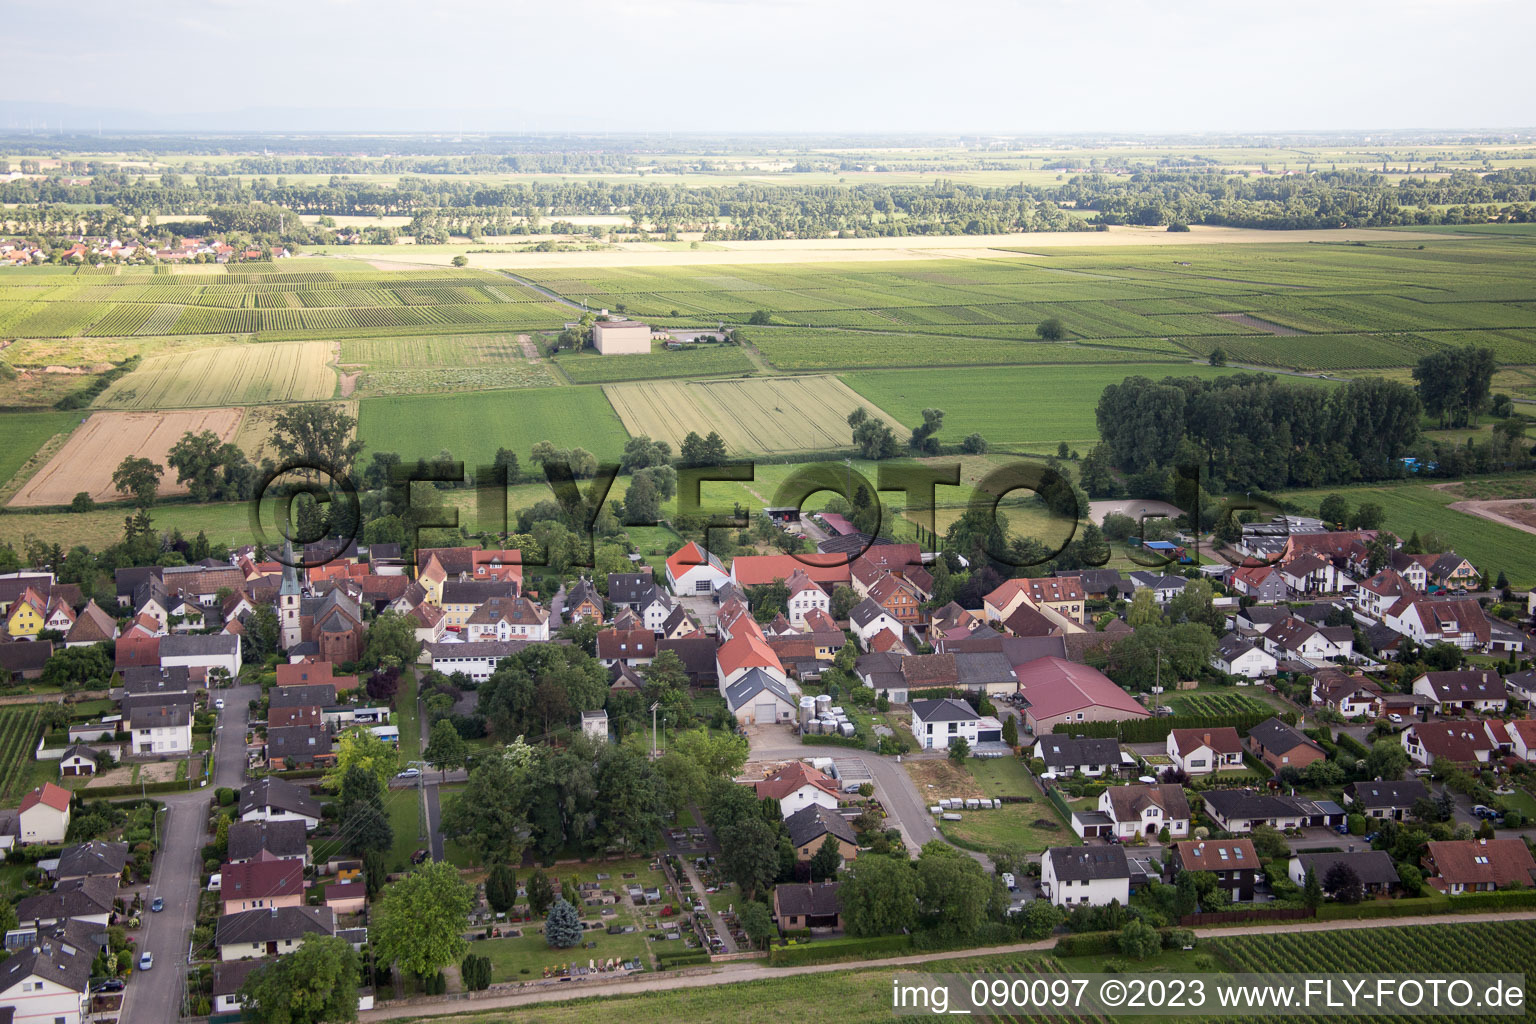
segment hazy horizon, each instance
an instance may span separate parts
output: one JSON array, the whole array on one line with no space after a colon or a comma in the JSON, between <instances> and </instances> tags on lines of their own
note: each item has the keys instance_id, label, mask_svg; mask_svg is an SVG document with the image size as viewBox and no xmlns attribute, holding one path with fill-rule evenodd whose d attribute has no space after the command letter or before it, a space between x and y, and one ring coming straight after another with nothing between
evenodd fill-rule
<instances>
[{"instance_id":1,"label":"hazy horizon","mask_svg":"<svg viewBox=\"0 0 1536 1024\"><path fill-rule=\"evenodd\" d=\"M1536 26L1536 6L1508 0L1368 0L1342 5L1309 0L1278 10L1194 0L1176 11L1139 0L1111 0L1086 8L1044 3L961 0L940 12L907 0L814 3L809 0L662 0L641 6L608 0L572 0L557 6L445 0L426 10L395 0L277 0L257 6L222 0L164 0L150 18L140 8L83 0L69 7L6 5L9 51L46 73L17 74L0 103L0 129L66 131L211 131L547 133L607 131L664 132L955 134L1193 134L1425 130L1509 130L1535 122L1524 77L1523 44ZM1460 73L1464 55L1476 52L1478 74Z\"/></svg>"}]
</instances>

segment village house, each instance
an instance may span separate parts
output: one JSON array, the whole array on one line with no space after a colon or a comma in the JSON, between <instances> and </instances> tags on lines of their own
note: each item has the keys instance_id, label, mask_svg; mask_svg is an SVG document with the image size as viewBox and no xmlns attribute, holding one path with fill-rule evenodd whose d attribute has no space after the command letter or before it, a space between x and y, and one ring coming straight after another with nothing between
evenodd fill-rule
<instances>
[{"instance_id":1,"label":"village house","mask_svg":"<svg viewBox=\"0 0 1536 1024\"><path fill-rule=\"evenodd\" d=\"M1363 892L1370 897L1389 895L1399 888L1401 883L1390 854L1384 851L1366 850L1362 851L1323 853L1303 853L1291 857L1288 866L1288 876L1299 886L1305 885L1307 874L1310 870L1320 884L1339 865L1344 865L1359 879Z\"/></svg>"},{"instance_id":2,"label":"village house","mask_svg":"<svg viewBox=\"0 0 1536 1024\"><path fill-rule=\"evenodd\" d=\"M1479 604L1472 599L1449 600L1411 599L1405 598L1385 612L1384 621L1390 628L1424 646L1431 646L1436 643L1448 643L1466 650L1488 648L1492 636L1489 621Z\"/></svg>"},{"instance_id":3,"label":"village house","mask_svg":"<svg viewBox=\"0 0 1536 1024\"><path fill-rule=\"evenodd\" d=\"M547 641L550 635L548 610L525 597L491 597L482 602L465 620L463 634L469 642L492 640L504 642L515 639L529 641Z\"/></svg>"},{"instance_id":4,"label":"village house","mask_svg":"<svg viewBox=\"0 0 1536 1024\"><path fill-rule=\"evenodd\" d=\"M667 584L673 594L678 597L710 594L731 578L719 558L706 551L694 541L689 541L665 560Z\"/></svg>"},{"instance_id":5,"label":"village house","mask_svg":"<svg viewBox=\"0 0 1536 1024\"><path fill-rule=\"evenodd\" d=\"M1229 675L1237 675L1252 679L1259 679L1273 676L1278 668L1277 659L1262 647L1235 633L1228 633L1220 641L1211 659L1213 668Z\"/></svg>"},{"instance_id":6,"label":"village house","mask_svg":"<svg viewBox=\"0 0 1536 1024\"><path fill-rule=\"evenodd\" d=\"M830 612L830 595L800 570L796 570L786 581L789 594L787 605L789 622L796 629L805 629L806 617L813 611Z\"/></svg>"},{"instance_id":7,"label":"village house","mask_svg":"<svg viewBox=\"0 0 1536 1024\"><path fill-rule=\"evenodd\" d=\"M564 613L570 622L591 622L600 626L604 623L605 602L594 583L588 579L582 578L567 591L564 606Z\"/></svg>"},{"instance_id":8,"label":"village house","mask_svg":"<svg viewBox=\"0 0 1536 1024\"><path fill-rule=\"evenodd\" d=\"M1110 834L1125 840L1141 836L1155 841L1165 827L1173 839L1188 835L1190 820L1190 809L1182 786L1177 784L1134 784L1123 786L1111 786L1100 795L1098 810L1109 818L1112 824Z\"/></svg>"},{"instance_id":9,"label":"village house","mask_svg":"<svg viewBox=\"0 0 1536 1024\"><path fill-rule=\"evenodd\" d=\"M92 952L64 942L47 941L29 948L17 950L0 965L0 1003L6 1008L0 1012L17 1024L82 1024L88 1016Z\"/></svg>"},{"instance_id":10,"label":"village house","mask_svg":"<svg viewBox=\"0 0 1536 1024\"><path fill-rule=\"evenodd\" d=\"M227 863L221 868L221 914L229 915L250 910L303 906L305 897L304 865L298 860L258 860L239 863Z\"/></svg>"},{"instance_id":11,"label":"village house","mask_svg":"<svg viewBox=\"0 0 1536 1024\"><path fill-rule=\"evenodd\" d=\"M784 883L774 887L773 900L774 917L781 933L804 930L817 931L836 931L841 928L839 904L837 895L839 883L831 880L818 883Z\"/></svg>"},{"instance_id":12,"label":"village house","mask_svg":"<svg viewBox=\"0 0 1536 1024\"><path fill-rule=\"evenodd\" d=\"M1429 797L1429 793L1423 782L1416 779L1407 781L1385 781L1353 782L1346 784L1343 790L1343 805L1369 818L1401 821L1409 816L1415 803Z\"/></svg>"},{"instance_id":13,"label":"village house","mask_svg":"<svg viewBox=\"0 0 1536 1024\"><path fill-rule=\"evenodd\" d=\"M529 645L523 640L499 641L483 641L471 643L446 641L423 644L423 660L427 661L433 670L449 675L460 671L476 682L486 682L501 661L514 655Z\"/></svg>"},{"instance_id":14,"label":"village house","mask_svg":"<svg viewBox=\"0 0 1536 1024\"><path fill-rule=\"evenodd\" d=\"M1299 770L1312 762L1326 758L1326 753L1320 745L1306 736L1301 731L1277 718L1270 718L1250 728L1247 738L1248 750L1276 772L1286 767L1293 767Z\"/></svg>"},{"instance_id":15,"label":"village house","mask_svg":"<svg viewBox=\"0 0 1536 1024\"><path fill-rule=\"evenodd\" d=\"M309 865L310 857L305 821L297 817L287 819L240 821L232 822L228 831L227 862L233 864L262 860L287 860Z\"/></svg>"},{"instance_id":16,"label":"village house","mask_svg":"<svg viewBox=\"0 0 1536 1024\"><path fill-rule=\"evenodd\" d=\"M842 815L817 804L808 804L783 820L798 861L809 861L818 852L828 836L833 837L844 863L853 860L857 855L857 840L852 827Z\"/></svg>"},{"instance_id":17,"label":"village house","mask_svg":"<svg viewBox=\"0 0 1536 1024\"><path fill-rule=\"evenodd\" d=\"M1536 863L1523 839L1515 838L1430 841L1422 861L1426 881L1439 891L1453 895L1469 892L1492 891L1513 887L1530 888L1536 879Z\"/></svg>"},{"instance_id":18,"label":"village house","mask_svg":"<svg viewBox=\"0 0 1536 1024\"><path fill-rule=\"evenodd\" d=\"M1192 777L1225 770L1241 770L1244 766L1242 741L1234 727L1171 729L1166 740L1166 751L1175 766Z\"/></svg>"},{"instance_id":19,"label":"village house","mask_svg":"<svg viewBox=\"0 0 1536 1024\"><path fill-rule=\"evenodd\" d=\"M1362 675L1349 675L1334 668L1318 671L1312 680L1311 701L1314 705L1322 705L1337 711L1346 718L1372 715L1377 703L1382 695L1380 684Z\"/></svg>"},{"instance_id":20,"label":"village house","mask_svg":"<svg viewBox=\"0 0 1536 1024\"><path fill-rule=\"evenodd\" d=\"M1284 601L1287 596L1287 588L1285 579L1280 569L1273 565L1238 567L1230 573L1229 585L1234 592L1241 596L1254 598L1256 602L1273 603Z\"/></svg>"},{"instance_id":21,"label":"village house","mask_svg":"<svg viewBox=\"0 0 1536 1024\"><path fill-rule=\"evenodd\" d=\"M293 783L280 779L268 777L248 783L241 790L239 808L240 821L302 821L309 832L317 827L321 818L321 807L309 794Z\"/></svg>"},{"instance_id":22,"label":"village house","mask_svg":"<svg viewBox=\"0 0 1536 1024\"><path fill-rule=\"evenodd\" d=\"M1496 744L1482 723L1437 722L1415 723L1399 733L1403 747L1413 761L1426 767L1431 767L1440 760L1466 764L1489 761Z\"/></svg>"},{"instance_id":23,"label":"village house","mask_svg":"<svg viewBox=\"0 0 1536 1024\"><path fill-rule=\"evenodd\" d=\"M64 842L70 821L70 791L47 781L42 786L30 791L20 802L18 813L18 840L21 845Z\"/></svg>"},{"instance_id":24,"label":"village house","mask_svg":"<svg viewBox=\"0 0 1536 1024\"><path fill-rule=\"evenodd\" d=\"M851 609L849 616L850 627L857 637L860 644L866 651L870 650L873 639L882 632L888 633L899 642L904 633L904 625L874 600L866 599Z\"/></svg>"},{"instance_id":25,"label":"village house","mask_svg":"<svg viewBox=\"0 0 1536 1024\"><path fill-rule=\"evenodd\" d=\"M1508 696L1504 681L1496 671L1474 669L1425 673L1414 680L1411 689L1414 694L1430 699L1438 713L1469 712L1484 714L1500 712L1507 708Z\"/></svg>"},{"instance_id":26,"label":"village house","mask_svg":"<svg viewBox=\"0 0 1536 1024\"><path fill-rule=\"evenodd\" d=\"M115 887L128 861L128 843L93 840L67 847L60 854L57 865L52 873L57 883L92 877L103 877L111 879Z\"/></svg>"},{"instance_id":27,"label":"village house","mask_svg":"<svg viewBox=\"0 0 1536 1024\"><path fill-rule=\"evenodd\" d=\"M1038 738L1031 757L1044 761L1047 773L1063 776L1079 773L1092 778L1119 771L1122 766L1122 755L1118 741L1113 738L1072 737L1058 734L1049 734Z\"/></svg>"},{"instance_id":28,"label":"village house","mask_svg":"<svg viewBox=\"0 0 1536 1024\"><path fill-rule=\"evenodd\" d=\"M294 951L306 935L334 935L336 931L334 912L328 907L288 906L248 911L221 916L216 923L214 941L222 961L229 961L252 957L274 956Z\"/></svg>"},{"instance_id":29,"label":"village house","mask_svg":"<svg viewBox=\"0 0 1536 1024\"><path fill-rule=\"evenodd\" d=\"M909 705L912 732L922 749L935 749L946 750L955 738L963 739L973 748L981 739L983 718L964 701L952 698L913 700ZM990 740L995 741L1000 737L992 736Z\"/></svg>"},{"instance_id":30,"label":"village house","mask_svg":"<svg viewBox=\"0 0 1536 1024\"><path fill-rule=\"evenodd\" d=\"M1301 827L1308 823L1307 810L1295 800L1287 796L1265 794L1253 789L1221 789L1205 791L1202 795L1206 813L1222 830L1233 833L1247 833L1260 824L1283 830Z\"/></svg>"},{"instance_id":31,"label":"village house","mask_svg":"<svg viewBox=\"0 0 1536 1024\"><path fill-rule=\"evenodd\" d=\"M759 668L753 667L735 675L732 682L725 685L723 694L729 709L740 725L763 725L792 721L798 706L799 690L782 677Z\"/></svg>"},{"instance_id":32,"label":"village house","mask_svg":"<svg viewBox=\"0 0 1536 1024\"><path fill-rule=\"evenodd\" d=\"M1232 902L1251 902L1263 873L1262 864L1250 839L1208 839L1175 843L1171 860L1172 871L1175 876L1182 871L1203 871L1212 873L1216 877L1218 887L1225 891Z\"/></svg>"},{"instance_id":33,"label":"village house","mask_svg":"<svg viewBox=\"0 0 1536 1024\"><path fill-rule=\"evenodd\" d=\"M1123 846L1112 845L1103 847L1059 847L1048 849L1042 859L1040 884L1043 895L1059 908L1081 905L1102 906L1117 901L1123 906L1129 902L1130 869Z\"/></svg>"},{"instance_id":34,"label":"village house","mask_svg":"<svg viewBox=\"0 0 1536 1024\"><path fill-rule=\"evenodd\" d=\"M1263 638L1264 646L1279 660L1299 660L1318 665L1328 662L1349 659L1353 655L1354 637L1352 628L1347 626L1330 627L1316 625L1301 618L1290 618L1266 631Z\"/></svg>"},{"instance_id":35,"label":"village house","mask_svg":"<svg viewBox=\"0 0 1536 1024\"><path fill-rule=\"evenodd\" d=\"M773 799L778 801L782 818L786 818L807 806L815 804L834 811L838 808L839 792L836 782L817 769L796 760L754 784L757 799Z\"/></svg>"},{"instance_id":36,"label":"village house","mask_svg":"<svg viewBox=\"0 0 1536 1024\"><path fill-rule=\"evenodd\" d=\"M208 673L215 669L222 669L232 678L239 676L241 661L241 638L237 635L220 633L216 634L190 635L171 634L161 638L159 645L159 665L163 668L185 666L198 678L206 678Z\"/></svg>"},{"instance_id":37,"label":"village house","mask_svg":"<svg viewBox=\"0 0 1536 1024\"><path fill-rule=\"evenodd\" d=\"M122 708L133 753L165 755L190 754L193 749L192 717L193 713L193 697L189 694L161 694L129 695L122 700Z\"/></svg>"}]
</instances>

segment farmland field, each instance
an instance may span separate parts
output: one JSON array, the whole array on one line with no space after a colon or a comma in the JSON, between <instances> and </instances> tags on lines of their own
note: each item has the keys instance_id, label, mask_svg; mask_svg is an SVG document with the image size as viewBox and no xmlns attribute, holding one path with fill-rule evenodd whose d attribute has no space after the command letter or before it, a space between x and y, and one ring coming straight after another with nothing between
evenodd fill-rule
<instances>
[{"instance_id":1,"label":"farmland field","mask_svg":"<svg viewBox=\"0 0 1536 1024\"><path fill-rule=\"evenodd\" d=\"M417 337L407 336L371 339L348 339L341 343L341 363L348 366L361 365L376 369L389 368L495 366L525 361L517 336L509 334L486 334L482 335L429 335Z\"/></svg>"},{"instance_id":2,"label":"farmland field","mask_svg":"<svg viewBox=\"0 0 1536 1024\"><path fill-rule=\"evenodd\" d=\"M170 449L186 431L212 430L223 441L233 440L244 412L238 408L161 412L96 412L72 434L61 450L31 478L9 503L14 506L67 505L77 492L85 491L98 501L121 499L110 480L114 469L127 456L147 457L164 466ZM168 496L187 493L186 488L176 482L174 469L161 478L159 493Z\"/></svg>"},{"instance_id":3,"label":"farmland field","mask_svg":"<svg viewBox=\"0 0 1536 1024\"><path fill-rule=\"evenodd\" d=\"M560 448L582 447L600 457L617 458L627 438L624 428L600 389L593 387L565 387L458 394L440 397L426 395L363 399L359 404L359 434L368 446L364 457L373 452L396 452L408 460L436 456L444 449L471 466L490 463L499 447L511 448L526 463L531 445L547 439Z\"/></svg>"},{"instance_id":4,"label":"farmland field","mask_svg":"<svg viewBox=\"0 0 1536 1024\"><path fill-rule=\"evenodd\" d=\"M756 366L740 347L728 346L705 346L689 345L678 351L658 350L651 353L630 355L562 354L552 361L573 383L606 383L622 381L719 375L745 375L756 371Z\"/></svg>"},{"instance_id":5,"label":"farmland field","mask_svg":"<svg viewBox=\"0 0 1536 1024\"><path fill-rule=\"evenodd\" d=\"M830 449L852 445L852 432L845 419L853 409L869 405L834 376L764 378L722 381L637 383L609 385L604 389L628 432L634 436L644 435L669 442L676 451L689 431L703 436L715 429L733 453L773 453ZM894 428L900 425L886 417ZM877 408L869 412L883 416Z\"/></svg>"},{"instance_id":6,"label":"farmland field","mask_svg":"<svg viewBox=\"0 0 1536 1024\"><path fill-rule=\"evenodd\" d=\"M334 396L337 378L331 366L334 346L320 342L230 345L148 357L133 371L112 384L96 403L100 408L155 409L208 406L225 406L318 400Z\"/></svg>"},{"instance_id":7,"label":"farmland field","mask_svg":"<svg viewBox=\"0 0 1536 1024\"><path fill-rule=\"evenodd\" d=\"M1240 692L1228 693L1203 693L1184 695L1174 692L1164 694L1164 703L1174 707L1177 713L1183 715L1219 715L1254 712L1268 712L1275 709L1267 702Z\"/></svg>"},{"instance_id":8,"label":"farmland field","mask_svg":"<svg viewBox=\"0 0 1536 1024\"><path fill-rule=\"evenodd\" d=\"M1113 366L956 368L921 370L862 371L843 374L842 379L858 393L909 427L922 423L922 408L941 408L946 413L940 439L954 444L973 432L979 432L994 446L1052 449L1063 440L1071 446L1090 446L1098 437L1094 408L1104 387L1136 374L1158 379L1167 376L1209 377L1232 372L1201 365L1131 364Z\"/></svg>"},{"instance_id":9,"label":"farmland field","mask_svg":"<svg viewBox=\"0 0 1536 1024\"><path fill-rule=\"evenodd\" d=\"M39 412L25 413L0 413L0 436L6 440L0 448L0 487L7 483L45 443L57 433L71 429L82 419L82 414L73 412Z\"/></svg>"}]
</instances>

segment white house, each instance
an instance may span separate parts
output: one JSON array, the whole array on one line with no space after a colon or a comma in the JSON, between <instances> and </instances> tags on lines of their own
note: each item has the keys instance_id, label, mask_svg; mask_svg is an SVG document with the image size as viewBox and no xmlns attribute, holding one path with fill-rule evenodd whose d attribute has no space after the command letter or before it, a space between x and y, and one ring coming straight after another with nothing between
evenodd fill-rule
<instances>
[{"instance_id":1,"label":"white house","mask_svg":"<svg viewBox=\"0 0 1536 1024\"><path fill-rule=\"evenodd\" d=\"M963 738L971 747L977 743L982 718L964 701L952 698L913 700L909 706L912 718L912 733L922 748L946 750L954 738Z\"/></svg>"},{"instance_id":2,"label":"white house","mask_svg":"<svg viewBox=\"0 0 1536 1024\"><path fill-rule=\"evenodd\" d=\"M1064 907L1080 905L1103 906L1117 900L1122 906L1128 903L1130 870L1123 846L1111 845L1102 847L1061 847L1049 849L1042 858L1041 891L1055 906Z\"/></svg>"},{"instance_id":3,"label":"white house","mask_svg":"<svg viewBox=\"0 0 1536 1024\"><path fill-rule=\"evenodd\" d=\"M89 1002L88 989L94 952L57 940L43 940L29 948L19 949L0 965L0 1011L11 1024L79 1024L86 1019Z\"/></svg>"},{"instance_id":4,"label":"white house","mask_svg":"<svg viewBox=\"0 0 1536 1024\"><path fill-rule=\"evenodd\" d=\"M778 676L763 669L754 667L748 669L722 689L727 705L739 724L769 724L792 721L798 707L799 690Z\"/></svg>"},{"instance_id":5,"label":"white house","mask_svg":"<svg viewBox=\"0 0 1536 1024\"><path fill-rule=\"evenodd\" d=\"M839 789L836 782L820 771L799 761L794 761L755 784L757 799L778 799L782 818L786 818L812 804L835 812L839 801Z\"/></svg>"},{"instance_id":6,"label":"white house","mask_svg":"<svg viewBox=\"0 0 1536 1024\"><path fill-rule=\"evenodd\" d=\"M18 814L19 842L23 844L64 842L70 819L70 791L47 781L42 786L31 791L21 801Z\"/></svg>"},{"instance_id":7,"label":"white house","mask_svg":"<svg viewBox=\"0 0 1536 1024\"><path fill-rule=\"evenodd\" d=\"M1416 600L1405 598L1386 612L1384 622L1390 628L1422 645L1431 645L1438 642L1450 643L1464 650L1487 646L1491 639L1491 629L1485 613L1475 600L1467 599L1445 600Z\"/></svg>"},{"instance_id":8,"label":"white house","mask_svg":"<svg viewBox=\"0 0 1536 1024\"><path fill-rule=\"evenodd\" d=\"M666 622L676 607L672 598L661 587L653 587L648 600L643 601L639 609L640 616L645 628L656 634L663 633Z\"/></svg>"},{"instance_id":9,"label":"white house","mask_svg":"<svg viewBox=\"0 0 1536 1024\"><path fill-rule=\"evenodd\" d=\"M1173 840L1189 835L1190 811L1182 786L1174 784L1110 786L1101 794L1098 809L1113 821L1113 834L1123 839L1130 839L1139 836L1156 838L1165 827Z\"/></svg>"},{"instance_id":10,"label":"white house","mask_svg":"<svg viewBox=\"0 0 1536 1024\"><path fill-rule=\"evenodd\" d=\"M680 597L711 593L730 579L719 558L706 551L695 542L690 541L667 559L666 568L667 583L673 594Z\"/></svg>"},{"instance_id":11,"label":"white house","mask_svg":"<svg viewBox=\"0 0 1536 1024\"><path fill-rule=\"evenodd\" d=\"M1239 675L1251 679L1257 679L1275 675L1279 664L1273 655L1259 646L1236 634L1229 633L1221 640L1212 656L1212 664L1217 670L1230 675Z\"/></svg>"},{"instance_id":12,"label":"white house","mask_svg":"<svg viewBox=\"0 0 1536 1024\"><path fill-rule=\"evenodd\" d=\"M191 670L202 668L205 672L221 667L233 678L238 677L241 665L241 637L237 634L219 633L190 635L172 634L161 638L159 651L161 668L184 666Z\"/></svg>"},{"instance_id":13,"label":"white house","mask_svg":"<svg viewBox=\"0 0 1536 1024\"><path fill-rule=\"evenodd\" d=\"M307 830L315 829L321 819L321 806L305 790L286 780L268 777L247 784L241 789L239 811L241 821L303 821Z\"/></svg>"},{"instance_id":14,"label":"white house","mask_svg":"<svg viewBox=\"0 0 1536 1024\"><path fill-rule=\"evenodd\" d=\"M1243 769L1243 744L1234 727L1171 729L1166 741L1166 752L1177 767L1192 776L1208 774L1215 771Z\"/></svg>"},{"instance_id":15,"label":"white house","mask_svg":"<svg viewBox=\"0 0 1536 1024\"><path fill-rule=\"evenodd\" d=\"M1031 756L1044 762L1047 772L1057 775L1071 775L1079 772L1085 776L1096 777L1119 770L1123 761L1118 741L1112 738L1073 737L1052 733L1038 737Z\"/></svg>"},{"instance_id":16,"label":"white house","mask_svg":"<svg viewBox=\"0 0 1536 1024\"><path fill-rule=\"evenodd\" d=\"M1496 745L1484 723L1480 721L1464 722L1445 721L1441 722L1414 723L1399 734L1404 749L1415 763L1430 767L1440 760L1466 764L1489 761Z\"/></svg>"},{"instance_id":17,"label":"white house","mask_svg":"<svg viewBox=\"0 0 1536 1024\"><path fill-rule=\"evenodd\" d=\"M125 697L122 702L132 752L138 754L190 754L193 748L192 718L193 700L190 694L144 694Z\"/></svg>"},{"instance_id":18,"label":"white house","mask_svg":"<svg viewBox=\"0 0 1536 1024\"><path fill-rule=\"evenodd\" d=\"M1508 704L1508 694L1503 680L1497 672L1485 670L1461 670L1425 673L1414 680L1411 692L1434 701L1436 710L1442 713L1450 711L1470 711L1482 714L1504 711Z\"/></svg>"},{"instance_id":19,"label":"white house","mask_svg":"<svg viewBox=\"0 0 1536 1024\"><path fill-rule=\"evenodd\" d=\"M888 631L899 639L904 635L904 629L901 623L873 600L866 599L850 611L850 627L857 637L862 648L868 651L871 638L882 631Z\"/></svg>"},{"instance_id":20,"label":"white house","mask_svg":"<svg viewBox=\"0 0 1536 1024\"><path fill-rule=\"evenodd\" d=\"M811 579L802 570L796 569L786 582L789 591L788 606L788 618L791 625L800 630L805 629L806 617L814 610L830 613L830 595Z\"/></svg>"},{"instance_id":21,"label":"white house","mask_svg":"<svg viewBox=\"0 0 1536 1024\"><path fill-rule=\"evenodd\" d=\"M307 935L332 935L336 933L334 912L330 907L290 906L245 911L221 916L216 925L214 943L218 947L220 960L227 961L276 955L291 952L299 946Z\"/></svg>"}]
</instances>

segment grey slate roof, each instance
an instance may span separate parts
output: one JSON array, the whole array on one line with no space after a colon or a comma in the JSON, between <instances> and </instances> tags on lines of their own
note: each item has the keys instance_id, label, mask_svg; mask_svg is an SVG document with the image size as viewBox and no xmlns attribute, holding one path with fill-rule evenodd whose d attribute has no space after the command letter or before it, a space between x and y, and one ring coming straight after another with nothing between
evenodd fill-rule
<instances>
[{"instance_id":1,"label":"grey slate roof","mask_svg":"<svg viewBox=\"0 0 1536 1024\"><path fill-rule=\"evenodd\" d=\"M839 814L818 804L811 804L792 814L784 820L791 842L797 848L819 843L820 838L829 833L850 844L856 845L857 841L851 825Z\"/></svg>"},{"instance_id":2,"label":"grey slate roof","mask_svg":"<svg viewBox=\"0 0 1536 1024\"><path fill-rule=\"evenodd\" d=\"M869 598L865 598L850 611L850 622L856 626L861 628L876 620L881 614L888 614L879 604Z\"/></svg>"},{"instance_id":3,"label":"grey slate roof","mask_svg":"<svg viewBox=\"0 0 1536 1024\"><path fill-rule=\"evenodd\" d=\"M289 939L297 940L308 934L335 935L335 919L333 909L326 907L299 906L253 910L221 916L216 924L215 945L222 946L232 944L278 941Z\"/></svg>"},{"instance_id":4,"label":"grey slate roof","mask_svg":"<svg viewBox=\"0 0 1536 1024\"><path fill-rule=\"evenodd\" d=\"M289 781L269 777L252 782L242 787L239 807L241 816L260 808L271 807L317 819L321 817L320 805L307 793Z\"/></svg>"},{"instance_id":5,"label":"grey slate roof","mask_svg":"<svg viewBox=\"0 0 1536 1024\"><path fill-rule=\"evenodd\" d=\"M1248 733L1249 739L1258 743L1267 751L1282 754L1303 746L1322 751L1320 746L1297 729L1276 718L1270 718L1251 727Z\"/></svg>"},{"instance_id":6,"label":"grey slate roof","mask_svg":"<svg viewBox=\"0 0 1536 1024\"><path fill-rule=\"evenodd\" d=\"M1396 885L1400 880L1390 855L1384 851L1368 851L1327 853L1304 853L1296 855L1304 872L1310 868L1321 883L1335 864L1346 863L1356 874L1364 885Z\"/></svg>"},{"instance_id":7,"label":"grey slate roof","mask_svg":"<svg viewBox=\"0 0 1536 1024\"><path fill-rule=\"evenodd\" d=\"M264 850L278 858L302 858L307 850L307 835L304 822L296 820L266 821L232 822L229 829L227 859L232 862L254 859Z\"/></svg>"},{"instance_id":8,"label":"grey slate roof","mask_svg":"<svg viewBox=\"0 0 1536 1024\"><path fill-rule=\"evenodd\" d=\"M129 845L125 842L111 842L100 840L94 840L67 847L60 854L58 866L53 873L58 878L82 877L95 875L110 876L119 876L127 862Z\"/></svg>"},{"instance_id":9,"label":"grey slate roof","mask_svg":"<svg viewBox=\"0 0 1536 1024\"><path fill-rule=\"evenodd\" d=\"M232 656L237 653L239 638L231 634L217 633L215 634L169 634L160 639L159 653L162 659L170 657L199 657Z\"/></svg>"},{"instance_id":10,"label":"grey slate roof","mask_svg":"<svg viewBox=\"0 0 1536 1024\"><path fill-rule=\"evenodd\" d=\"M273 709L293 707L324 707L336 704L336 691L334 685L320 684L295 684L273 687L270 694L269 707Z\"/></svg>"},{"instance_id":11,"label":"grey slate roof","mask_svg":"<svg viewBox=\"0 0 1536 1024\"><path fill-rule=\"evenodd\" d=\"M1051 859L1057 879L1061 881L1094 880L1129 878L1130 872L1124 848L1118 844L1104 847L1062 847L1049 849L1045 856Z\"/></svg>"},{"instance_id":12,"label":"grey slate roof","mask_svg":"<svg viewBox=\"0 0 1536 1024\"><path fill-rule=\"evenodd\" d=\"M1119 765L1121 758L1118 740L1111 738L1073 737L1049 734L1038 737L1042 750L1042 759L1049 768L1056 768L1083 765Z\"/></svg>"},{"instance_id":13,"label":"grey slate roof","mask_svg":"<svg viewBox=\"0 0 1536 1024\"><path fill-rule=\"evenodd\" d=\"M758 694L766 690L790 705L796 705L796 700L782 682L760 668L751 668L727 688L725 695L729 708L734 712L747 705L752 703Z\"/></svg>"},{"instance_id":14,"label":"grey slate roof","mask_svg":"<svg viewBox=\"0 0 1536 1024\"><path fill-rule=\"evenodd\" d=\"M1352 803L1368 809L1376 808L1409 807L1417 800L1429 797L1428 788L1417 779L1405 781L1374 781L1350 783L1344 787L1344 794L1350 797Z\"/></svg>"},{"instance_id":15,"label":"grey slate roof","mask_svg":"<svg viewBox=\"0 0 1536 1024\"><path fill-rule=\"evenodd\" d=\"M837 894L839 882L824 882L805 884L781 884L774 889L780 913L784 915L807 916L831 916L839 913Z\"/></svg>"},{"instance_id":16,"label":"grey slate roof","mask_svg":"<svg viewBox=\"0 0 1536 1024\"><path fill-rule=\"evenodd\" d=\"M915 717L924 722L973 721L981 717L964 701L953 698L942 698L911 701L909 708Z\"/></svg>"},{"instance_id":17,"label":"grey slate roof","mask_svg":"<svg viewBox=\"0 0 1536 1024\"><path fill-rule=\"evenodd\" d=\"M16 953L0 964L0 996L7 994L23 980L35 977L52 981L74 991L85 993L89 980L93 953L65 943L46 941L34 952L30 949Z\"/></svg>"}]
</instances>

